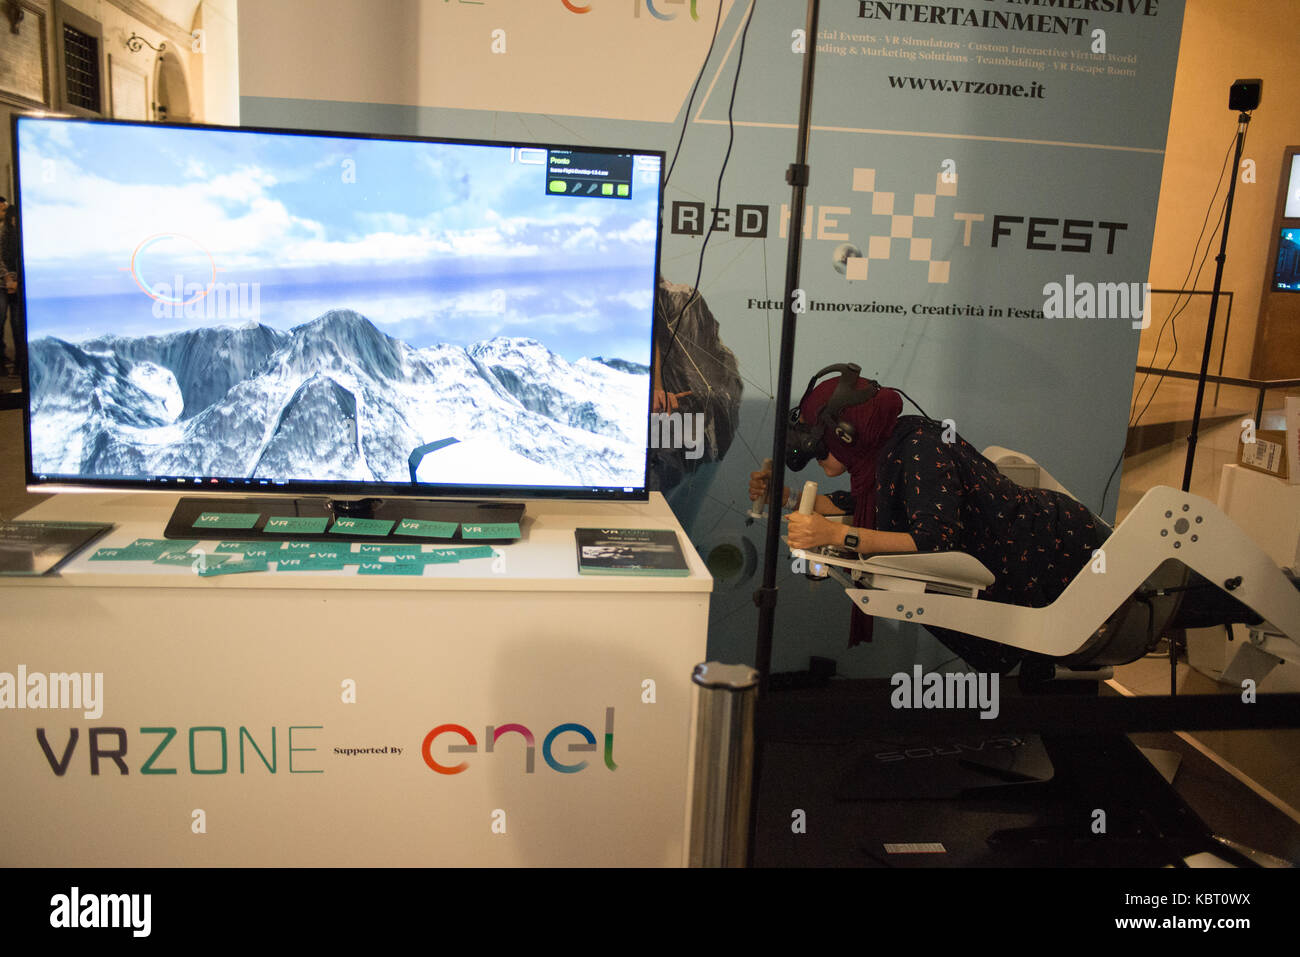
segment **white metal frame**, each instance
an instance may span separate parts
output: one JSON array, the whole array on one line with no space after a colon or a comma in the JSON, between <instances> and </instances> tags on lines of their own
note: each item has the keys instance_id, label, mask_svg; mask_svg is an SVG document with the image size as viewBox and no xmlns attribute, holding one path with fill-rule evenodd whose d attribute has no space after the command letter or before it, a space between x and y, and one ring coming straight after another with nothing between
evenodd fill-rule
<instances>
[{"instance_id":1,"label":"white metal frame","mask_svg":"<svg viewBox=\"0 0 1300 957\"><path fill-rule=\"evenodd\" d=\"M1037 609L976 598L977 591L991 584L994 576L971 556L960 553L882 555L863 560L842 559L812 550L791 550L809 562L849 568L854 581L845 593L863 612L876 617L947 628L1044 655L1063 658L1077 652L1166 559L1175 559L1220 587L1266 620L1251 632L1253 649L1276 658L1300 662L1300 593L1266 553L1210 501L1170 487L1151 488L1052 605ZM967 589L968 596L926 593L926 583ZM1239 578L1241 583L1230 589L1224 584Z\"/></svg>"}]
</instances>

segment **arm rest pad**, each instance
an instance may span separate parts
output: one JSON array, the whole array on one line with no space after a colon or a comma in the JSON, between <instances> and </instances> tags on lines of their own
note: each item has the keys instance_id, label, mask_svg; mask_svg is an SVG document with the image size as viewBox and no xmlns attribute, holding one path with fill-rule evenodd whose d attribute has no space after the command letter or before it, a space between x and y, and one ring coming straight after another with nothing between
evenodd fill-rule
<instances>
[{"instance_id":1,"label":"arm rest pad","mask_svg":"<svg viewBox=\"0 0 1300 957\"><path fill-rule=\"evenodd\" d=\"M944 552L884 554L871 556L858 566L862 570L891 576L933 581L982 589L991 586L995 580L994 575L978 560L968 553L953 551Z\"/></svg>"}]
</instances>

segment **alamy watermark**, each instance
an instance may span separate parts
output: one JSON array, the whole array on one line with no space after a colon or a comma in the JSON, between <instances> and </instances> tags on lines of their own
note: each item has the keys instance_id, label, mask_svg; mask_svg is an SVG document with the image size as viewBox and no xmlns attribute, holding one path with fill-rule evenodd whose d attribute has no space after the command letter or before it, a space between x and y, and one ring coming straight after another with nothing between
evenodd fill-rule
<instances>
[{"instance_id":1,"label":"alamy watermark","mask_svg":"<svg viewBox=\"0 0 1300 957\"><path fill-rule=\"evenodd\" d=\"M1043 312L1047 319L1121 319L1130 321L1133 329L1145 329L1150 325L1149 308L1151 283L1095 283L1087 281L1076 282L1073 274L1067 274L1064 284L1054 282L1046 284L1042 291L1045 298Z\"/></svg>"},{"instance_id":2,"label":"alamy watermark","mask_svg":"<svg viewBox=\"0 0 1300 957\"><path fill-rule=\"evenodd\" d=\"M154 318L180 319L229 319L260 320L260 282L235 282L185 283L182 276L176 275L174 284L163 282L152 286L149 293L154 300L152 310Z\"/></svg>"},{"instance_id":3,"label":"alamy watermark","mask_svg":"<svg viewBox=\"0 0 1300 957\"><path fill-rule=\"evenodd\" d=\"M685 449L685 459L695 460L703 457L704 431L704 413L652 413L650 417L650 449Z\"/></svg>"},{"instance_id":4,"label":"alamy watermark","mask_svg":"<svg viewBox=\"0 0 1300 957\"><path fill-rule=\"evenodd\" d=\"M999 713L999 673L924 673L920 664L914 666L912 673L900 672L891 676L891 705L896 709L950 709L979 708L981 719L995 719Z\"/></svg>"},{"instance_id":5,"label":"alamy watermark","mask_svg":"<svg viewBox=\"0 0 1300 957\"><path fill-rule=\"evenodd\" d=\"M38 671L28 672L26 664L19 664L16 673L0 672L0 709L63 709L82 710L84 718L93 720L102 717L104 701L104 674L100 672L43 673Z\"/></svg>"},{"instance_id":6,"label":"alamy watermark","mask_svg":"<svg viewBox=\"0 0 1300 957\"><path fill-rule=\"evenodd\" d=\"M114 928L131 929L133 937L148 937L151 932L151 894L145 893L100 894L82 893L79 887L73 886L68 894L56 894L51 899L50 926L54 928Z\"/></svg>"}]
</instances>

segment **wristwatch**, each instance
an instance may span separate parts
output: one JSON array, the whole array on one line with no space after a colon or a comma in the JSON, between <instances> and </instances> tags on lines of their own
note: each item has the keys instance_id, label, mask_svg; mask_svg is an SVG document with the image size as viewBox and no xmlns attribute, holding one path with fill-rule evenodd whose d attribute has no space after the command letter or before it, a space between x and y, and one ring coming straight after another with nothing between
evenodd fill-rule
<instances>
[{"instance_id":1,"label":"wristwatch","mask_svg":"<svg viewBox=\"0 0 1300 957\"><path fill-rule=\"evenodd\" d=\"M857 549L860 540L858 535L848 532L846 535L843 543L846 548Z\"/></svg>"}]
</instances>

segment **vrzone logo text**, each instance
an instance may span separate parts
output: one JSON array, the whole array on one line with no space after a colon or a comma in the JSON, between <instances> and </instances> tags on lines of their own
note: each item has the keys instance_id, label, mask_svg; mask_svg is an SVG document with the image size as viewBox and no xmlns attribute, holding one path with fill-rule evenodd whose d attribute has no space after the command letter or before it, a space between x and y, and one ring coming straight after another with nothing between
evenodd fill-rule
<instances>
[{"instance_id":1,"label":"vrzone logo text","mask_svg":"<svg viewBox=\"0 0 1300 957\"><path fill-rule=\"evenodd\" d=\"M185 729L169 726L141 727L138 734L158 737L143 739L144 750L153 749L137 769L140 775L177 775L187 764L189 775L223 775L231 773L232 752L237 752L239 776L261 764L267 773L274 775L285 765L289 774L323 773L323 769L302 766L311 759L298 756L319 750L305 744L306 732L324 729L322 725L301 725L287 727L287 733L277 737L277 727L270 727L269 734L259 729L257 738L244 726L229 731L223 726L196 726ZM131 774L127 759L129 738L126 727L89 727L86 749L90 775L97 777L111 764L121 777ZM53 773L60 777L67 774L81 738L80 728L69 728L66 743L52 741L45 727L36 728L37 742ZM187 731L175 748L169 747L182 729Z\"/></svg>"},{"instance_id":2,"label":"vrzone logo text","mask_svg":"<svg viewBox=\"0 0 1300 957\"><path fill-rule=\"evenodd\" d=\"M435 757L434 746L437 739L445 735L458 736L465 743L444 745L449 754L477 754L481 744L470 730L459 724L449 723L434 727L424 738L421 749L422 758L432 770L443 775L456 775L469 770L469 762L464 760L454 764L442 762ZM555 742L563 734L577 734L583 741L566 743L568 753L596 753L597 747L596 738L589 728L579 723L567 722L552 728L543 738L542 755L547 765L556 772L567 774L577 773L585 769L589 763L586 759L570 763L561 762L554 755ZM535 773L536 743L532 730L521 724L511 723L497 726L486 725L482 745L484 754L494 754L499 740L505 735L518 734L525 746L525 774ZM614 771L618 768L613 758L615 708L608 707L605 714L604 763L608 770Z\"/></svg>"}]
</instances>

